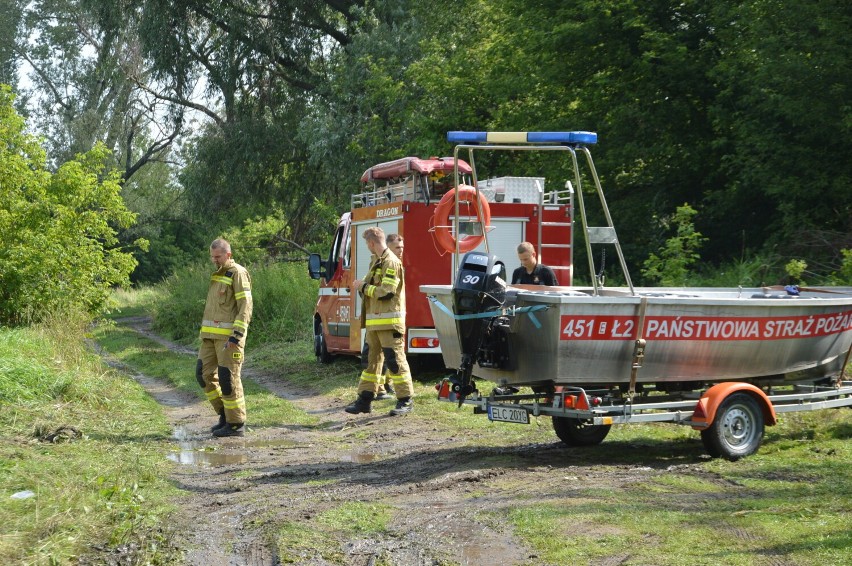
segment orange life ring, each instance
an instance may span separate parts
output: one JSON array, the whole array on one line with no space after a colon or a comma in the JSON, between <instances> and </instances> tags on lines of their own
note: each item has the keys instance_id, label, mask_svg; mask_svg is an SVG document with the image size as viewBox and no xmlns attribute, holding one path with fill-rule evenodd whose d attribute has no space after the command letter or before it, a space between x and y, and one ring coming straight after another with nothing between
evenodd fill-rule
<instances>
[{"instance_id":1,"label":"orange life ring","mask_svg":"<svg viewBox=\"0 0 852 566\"><path fill-rule=\"evenodd\" d=\"M436 208L434 218L434 232L435 238L440 247L449 252L456 252L456 239L451 232L449 226L449 219L451 214L455 215L455 189L450 189L442 198ZM466 202L476 210L477 221L483 223L486 228L490 225L491 215L489 205L483 193L479 191L479 207L476 206L476 196L477 192L475 188L467 185L460 185L458 197L460 202ZM476 248L484 240L484 235L468 235L462 237L458 243L460 252L467 252Z\"/></svg>"}]
</instances>

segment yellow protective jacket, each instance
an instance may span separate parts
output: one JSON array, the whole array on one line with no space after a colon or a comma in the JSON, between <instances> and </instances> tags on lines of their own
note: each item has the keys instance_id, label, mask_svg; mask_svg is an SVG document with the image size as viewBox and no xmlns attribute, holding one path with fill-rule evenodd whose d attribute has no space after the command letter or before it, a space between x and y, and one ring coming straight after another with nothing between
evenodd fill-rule
<instances>
[{"instance_id":1,"label":"yellow protective jacket","mask_svg":"<svg viewBox=\"0 0 852 566\"><path fill-rule=\"evenodd\" d=\"M372 255L371 264L361 291L363 299L362 316L362 325L367 331L374 330L387 330L391 329L403 334L405 330L405 298L404 275L402 263L388 248L380 256Z\"/></svg>"},{"instance_id":2,"label":"yellow protective jacket","mask_svg":"<svg viewBox=\"0 0 852 566\"><path fill-rule=\"evenodd\" d=\"M208 292L200 333L200 338L227 338L231 341L243 346L252 314L252 300L250 276L245 268L230 259L219 270L212 275Z\"/></svg>"}]
</instances>

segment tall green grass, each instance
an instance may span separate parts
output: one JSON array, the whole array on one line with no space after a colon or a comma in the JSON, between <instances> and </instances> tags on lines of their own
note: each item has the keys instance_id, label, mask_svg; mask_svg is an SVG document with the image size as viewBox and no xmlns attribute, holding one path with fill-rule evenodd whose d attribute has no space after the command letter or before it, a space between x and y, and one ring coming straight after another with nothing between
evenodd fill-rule
<instances>
[{"instance_id":1,"label":"tall green grass","mask_svg":"<svg viewBox=\"0 0 852 566\"><path fill-rule=\"evenodd\" d=\"M317 297L318 283L308 277L305 263L278 263L248 267L252 280L253 314L247 339L249 347L259 344L270 342L309 340L312 335L312 316ZM212 265L200 263L183 268L165 280L161 287L162 293L156 297L153 309L154 329L182 343L192 343L196 340L204 309Z\"/></svg>"},{"instance_id":2,"label":"tall green grass","mask_svg":"<svg viewBox=\"0 0 852 566\"><path fill-rule=\"evenodd\" d=\"M43 328L0 329L0 523L0 564L76 564L81 556L97 555L96 545L110 549L122 545L136 549L127 555L138 563L157 563L162 557L159 549L163 536L156 524L169 512L175 489L164 479L167 467L165 441L171 433L157 405L135 382L102 367L97 357L84 347L82 318L65 317ZM32 495L13 500L13 494Z\"/></svg>"},{"instance_id":3,"label":"tall green grass","mask_svg":"<svg viewBox=\"0 0 852 566\"><path fill-rule=\"evenodd\" d=\"M699 273L693 274L691 278L693 286L702 287L759 287L767 285L773 285L785 279L783 264L778 256L750 256L742 259L735 259L710 268L704 266Z\"/></svg>"}]
</instances>

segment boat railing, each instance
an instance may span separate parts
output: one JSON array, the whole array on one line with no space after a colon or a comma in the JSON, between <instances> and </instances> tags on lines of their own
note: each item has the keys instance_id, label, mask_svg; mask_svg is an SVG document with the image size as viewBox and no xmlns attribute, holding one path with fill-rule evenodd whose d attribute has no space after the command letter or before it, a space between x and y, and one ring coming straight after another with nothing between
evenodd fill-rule
<instances>
[{"instance_id":1,"label":"boat railing","mask_svg":"<svg viewBox=\"0 0 852 566\"><path fill-rule=\"evenodd\" d=\"M447 134L448 141L455 144L454 157L457 164L461 150L467 150L469 163L472 169L473 186L478 190L475 151L552 151L569 153L574 180L569 179L565 189L576 194L578 211L585 243L589 265L589 275L596 295L600 294L601 280L596 276L592 245L614 245L624 279L632 295L635 292L620 243L591 154L587 146L596 143L598 134L591 132L480 132L452 131ZM583 184L578 153L584 157L584 164L591 178L606 221L606 226L589 227L583 195ZM453 273L457 272L460 255L457 242ZM454 184L457 188L461 182L457 165L454 171ZM489 252L488 238L486 234L484 251ZM486 233L483 220L481 233ZM460 222L457 214L454 223ZM479 218L484 218L480 211Z\"/></svg>"}]
</instances>

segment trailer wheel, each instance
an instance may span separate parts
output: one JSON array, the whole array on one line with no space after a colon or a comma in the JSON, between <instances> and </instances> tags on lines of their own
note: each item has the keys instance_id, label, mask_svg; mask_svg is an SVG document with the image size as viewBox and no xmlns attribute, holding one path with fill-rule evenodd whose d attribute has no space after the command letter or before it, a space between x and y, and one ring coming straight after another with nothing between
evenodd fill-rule
<instances>
[{"instance_id":1,"label":"trailer wheel","mask_svg":"<svg viewBox=\"0 0 852 566\"><path fill-rule=\"evenodd\" d=\"M553 427L558 437L568 446L591 446L599 444L603 441L610 431L611 425L597 425L589 424L586 420L568 417L560 417L554 416L552 419Z\"/></svg>"},{"instance_id":2,"label":"trailer wheel","mask_svg":"<svg viewBox=\"0 0 852 566\"><path fill-rule=\"evenodd\" d=\"M761 409L757 402L751 395L744 393L734 393L722 402L718 409L714 420L708 429L701 431L701 437L705 448L712 457L722 457L732 462L756 452L761 442L764 432L764 417Z\"/></svg>"},{"instance_id":3,"label":"trailer wheel","mask_svg":"<svg viewBox=\"0 0 852 566\"><path fill-rule=\"evenodd\" d=\"M322 329L322 324L320 320L315 321L314 348L317 361L323 364L327 364L333 362L333 355L328 351L324 336Z\"/></svg>"}]
</instances>

